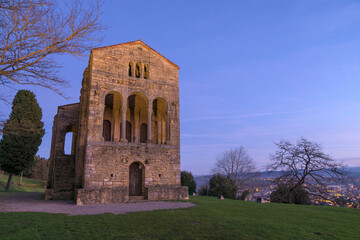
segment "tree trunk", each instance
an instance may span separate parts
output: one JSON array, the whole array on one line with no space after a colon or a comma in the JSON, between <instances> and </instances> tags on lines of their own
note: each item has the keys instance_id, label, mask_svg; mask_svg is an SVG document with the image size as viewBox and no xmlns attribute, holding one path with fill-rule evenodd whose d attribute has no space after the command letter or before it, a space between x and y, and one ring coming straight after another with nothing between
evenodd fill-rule
<instances>
[{"instance_id":1,"label":"tree trunk","mask_svg":"<svg viewBox=\"0 0 360 240\"><path fill-rule=\"evenodd\" d=\"M20 182L20 186L22 184L23 172L24 171L21 171Z\"/></svg>"},{"instance_id":2,"label":"tree trunk","mask_svg":"<svg viewBox=\"0 0 360 240\"><path fill-rule=\"evenodd\" d=\"M14 173L9 173L8 181L6 186L5 191L8 191L10 187L13 174Z\"/></svg>"}]
</instances>

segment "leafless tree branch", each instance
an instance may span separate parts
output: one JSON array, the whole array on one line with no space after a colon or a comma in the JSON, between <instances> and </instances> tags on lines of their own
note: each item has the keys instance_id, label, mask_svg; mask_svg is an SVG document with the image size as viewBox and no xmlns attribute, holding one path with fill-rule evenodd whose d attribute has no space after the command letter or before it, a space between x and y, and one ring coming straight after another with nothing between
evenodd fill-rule
<instances>
[{"instance_id":1,"label":"leafless tree branch","mask_svg":"<svg viewBox=\"0 0 360 240\"><path fill-rule=\"evenodd\" d=\"M234 180L238 188L238 189L242 189L247 182L254 177L255 165L252 159L248 154L246 149L242 146L236 148L227 150L222 153L217 159L215 166L212 170L212 173L225 175L229 177Z\"/></svg>"},{"instance_id":2,"label":"leafless tree branch","mask_svg":"<svg viewBox=\"0 0 360 240\"><path fill-rule=\"evenodd\" d=\"M276 178L275 182L290 185L292 190L296 189L299 187L306 189L311 195L325 199L328 197L328 191L327 184L332 183L342 182L342 181L346 174L342 169L342 164L338 163L322 151L322 147L318 143L309 141L302 137L296 144L293 144L288 141L283 140L278 143L275 143L278 148L275 154L271 155L271 164L267 166L267 170L278 171L282 172L281 176Z\"/></svg>"},{"instance_id":3,"label":"leafless tree branch","mask_svg":"<svg viewBox=\"0 0 360 240\"><path fill-rule=\"evenodd\" d=\"M0 2L0 84L5 86L22 85L34 85L46 88L52 90L61 95L62 95L61 88L68 85L68 82L58 76L57 72L60 67L58 62L53 58L56 55L68 54L78 56L82 56L97 45L102 39L98 33L106 28L99 23L99 15L102 4L102 0L96 0L92 1L89 7L85 7L82 1L72 0L63 2L64 6L59 6L59 2L54 0L9 0Z\"/></svg>"}]
</instances>

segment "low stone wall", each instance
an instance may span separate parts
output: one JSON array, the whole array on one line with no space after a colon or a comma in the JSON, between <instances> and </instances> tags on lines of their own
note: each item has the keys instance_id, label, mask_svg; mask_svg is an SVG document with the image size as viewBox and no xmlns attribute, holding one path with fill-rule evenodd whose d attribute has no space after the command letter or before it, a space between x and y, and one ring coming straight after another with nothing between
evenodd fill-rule
<instances>
[{"instance_id":1,"label":"low stone wall","mask_svg":"<svg viewBox=\"0 0 360 240\"><path fill-rule=\"evenodd\" d=\"M74 190L72 189L46 189L45 194L45 200L70 200L74 199Z\"/></svg>"},{"instance_id":2,"label":"low stone wall","mask_svg":"<svg viewBox=\"0 0 360 240\"><path fill-rule=\"evenodd\" d=\"M187 200L189 199L188 192L188 187L184 186L149 186L147 189L147 199L152 201L167 200Z\"/></svg>"},{"instance_id":3,"label":"low stone wall","mask_svg":"<svg viewBox=\"0 0 360 240\"><path fill-rule=\"evenodd\" d=\"M129 198L129 196L128 198L129 192L127 187L116 187L118 188L114 188L92 189L77 189L76 192L75 200L77 205L91 204L106 203L112 203L127 202Z\"/></svg>"}]
</instances>

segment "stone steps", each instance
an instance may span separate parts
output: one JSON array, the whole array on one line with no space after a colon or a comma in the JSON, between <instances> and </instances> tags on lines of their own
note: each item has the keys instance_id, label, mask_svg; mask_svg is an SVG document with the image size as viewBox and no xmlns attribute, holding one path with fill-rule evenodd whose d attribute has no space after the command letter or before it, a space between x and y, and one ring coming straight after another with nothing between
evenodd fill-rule
<instances>
[{"instance_id":1,"label":"stone steps","mask_svg":"<svg viewBox=\"0 0 360 240\"><path fill-rule=\"evenodd\" d=\"M129 196L129 201L127 202L135 202L146 201L144 197L145 196Z\"/></svg>"}]
</instances>

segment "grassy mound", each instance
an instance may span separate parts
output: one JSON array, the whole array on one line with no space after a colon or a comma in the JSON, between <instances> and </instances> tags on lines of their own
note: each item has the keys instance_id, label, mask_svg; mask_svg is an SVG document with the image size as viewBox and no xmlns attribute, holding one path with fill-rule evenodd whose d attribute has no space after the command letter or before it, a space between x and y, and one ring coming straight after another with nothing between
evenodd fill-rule
<instances>
[{"instance_id":1,"label":"grassy mound","mask_svg":"<svg viewBox=\"0 0 360 240\"><path fill-rule=\"evenodd\" d=\"M359 239L360 233L360 210L333 207L303 206L276 204L265 204L232 200L220 200L210 197L193 197L189 200L196 203L197 207L175 210L163 210L148 212L141 212L122 215L107 214L83 216L68 216L61 214L31 213L0 213L0 239L332 239Z\"/></svg>"},{"instance_id":2,"label":"grassy mound","mask_svg":"<svg viewBox=\"0 0 360 240\"><path fill-rule=\"evenodd\" d=\"M44 182L40 180L31 179L23 177L21 185L20 182L20 176L13 176L9 191L12 192L45 192ZM0 177L0 192L4 192L8 179L8 175L4 174Z\"/></svg>"}]
</instances>

